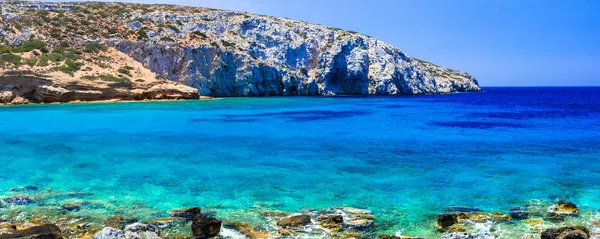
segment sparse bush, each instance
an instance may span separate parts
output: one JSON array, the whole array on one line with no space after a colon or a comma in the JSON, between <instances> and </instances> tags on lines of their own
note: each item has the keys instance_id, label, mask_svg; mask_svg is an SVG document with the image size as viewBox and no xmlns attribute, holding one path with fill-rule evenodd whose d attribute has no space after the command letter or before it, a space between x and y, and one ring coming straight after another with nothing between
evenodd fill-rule
<instances>
[{"instance_id":1,"label":"sparse bush","mask_svg":"<svg viewBox=\"0 0 600 239\"><path fill-rule=\"evenodd\" d=\"M98 77L100 80L113 82L120 83L131 83L131 81L129 78L125 77L117 77L110 75L101 75Z\"/></svg>"},{"instance_id":2,"label":"sparse bush","mask_svg":"<svg viewBox=\"0 0 600 239\"><path fill-rule=\"evenodd\" d=\"M180 29L179 29L176 27L172 25L171 25L167 26L167 27L172 30L176 33L180 33L181 32Z\"/></svg>"},{"instance_id":3,"label":"sparse bush","mask_svg":"<svg viewBox=\"0 0 600 239\"><path fill-rule=\"evenodd\" d=\"M73 73L80 70L81 68L81 63L76 62L69 60L67 60L64 65L54 68L70 75L71 75L75 74Z\"/></svg>"},{"instance_id":4,"label":"sparse bush","mask_svg":"<svg viewBox=\"0 0 600 239\"><path fill-rule=\"evenodd\" d=\"M118 69L118 73L120 73L131 77L132 76L130 70L124 67Z\"/></svg>"},{"instance_id":5,"label":"sparse bush","mask_svg":"<svg viewBox=\"0 0 600 239\"><path fill-rule=\"evenodd\" d=\"M35 66L37 64L38 60L34 58L31 58L26 60L26 64L30 66L31 67Z\"/></svg>"},{"instance_id":6,"label":"sparse bush","mask_svg":"<svg viewBox=\"0 0 600 239\"><path fill-rule=\"evenodd\" d=\"M235 47L236 45L235 43L231 43L227 41L223 40L221 40L222 45L226 47Z\"/></svg>"},{"instance_id":7,"label":"sparse bush","mask_svg":"<svg viewBox=\"0 0 600 239\"><path fill-rule=\"evenodd\" d=\"M109 49L105 46L98 43L93 43L91 42L86 45L84 49L84 52L89 53L98 53L102 51L103 52L108 50Z\"/></svg>"},{"instance_id":8,"label":"sparse bush","mask_svg":"<svg viewBox=\"0 0 600 239\"><path fill-rule=\"evenodd\" d=\"M0 56L0 61L2 61L4 63L8 63L12 64L16 67L19 67L22 63L22 58L19 56L11 53L7 53Z\"/></svg>"}]
</instances>

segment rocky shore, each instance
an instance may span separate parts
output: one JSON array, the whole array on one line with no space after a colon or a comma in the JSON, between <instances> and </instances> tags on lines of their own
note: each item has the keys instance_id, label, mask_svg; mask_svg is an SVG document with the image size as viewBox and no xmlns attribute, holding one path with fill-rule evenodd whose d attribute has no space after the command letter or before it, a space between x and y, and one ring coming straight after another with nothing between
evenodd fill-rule
<instances>
[{"instance_id":1,"label":"rocky shore","mask_svg":"<svg viewBox=\"0 0 600 239\"><path fill-rule=\"evenodd\" d=\"M452 239L530 238L553 239L579 239L598 238L600 234L600 222L587 219L581 221L579 208L571 202L561 201L551 204L537 203L508 209L504 212L486 212L475 208L454 206L448 208L431 219L431 228L427 229L433 234L423 235L406 235L400 231L389 233L383 224L379 225L376 215L369 210L349 207L336 207L318 210L310 209L294 212L264 211L260 213L263 223L259 224L223 219L216 210L203 210L199 207L171 210L166 216L147 219L121 215L103 216L80 214L81 211L92 209L101 202L84 200L77 203L66 201L56 204L44 202L44 199L23 194L13 196L3 197L0 204L0 239L26 238L45 239L74 238L91 239L122 239L241 238L254 239L267 238L369 238L390 239L429 238ZM71 192L69 193L53 193L51 197L68 198L85 197L91 195L83 192ZM24 186L11 191L21 193L38 191L36 186ZM27 214L26 209L32 210Z\"/></svg>"}]
</instances>

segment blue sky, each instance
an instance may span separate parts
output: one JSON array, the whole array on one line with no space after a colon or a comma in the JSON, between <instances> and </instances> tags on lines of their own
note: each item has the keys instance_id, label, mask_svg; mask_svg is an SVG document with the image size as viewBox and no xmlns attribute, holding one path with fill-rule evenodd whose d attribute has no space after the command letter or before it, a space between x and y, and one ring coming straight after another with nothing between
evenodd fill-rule
<instances>
[{"instance_id":1,"label":"blue sky","mask_svg":"<svg viewBox=\"0 0 600 239\"><path fill-rule=\"evenodd\" d=\"M275 0L163 0L141 1L131 0L128 2L149 3L167 3L244 11L261 14L291 18L361 32L397 46L409 55L447 67L471 73L485 86L583 86L600 85L600 0L573 0L567 1L543 0L503 0L499 1L477 0L312 0L295 1Z\"/></svg>"}]
</instances>

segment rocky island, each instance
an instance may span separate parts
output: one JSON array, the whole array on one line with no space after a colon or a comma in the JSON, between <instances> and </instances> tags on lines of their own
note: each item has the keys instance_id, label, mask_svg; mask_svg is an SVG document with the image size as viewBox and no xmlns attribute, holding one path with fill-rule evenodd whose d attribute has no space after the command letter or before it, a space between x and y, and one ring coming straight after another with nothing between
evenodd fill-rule
<instances>
[{"instance_id":1,"label":"rocky island","mask_svg":"<svg viewBox=\"0 0 600 239\"><path fill-rule=\"evenodd\" d=\"M2 9L2 21L0 30L0 104L17 104L108 100L185 99L196 99L202 96L226 97L237 96L351 95L368 95L429 94L480 91L477 81L469 74L441 67L409 56L396 47L360 33L293 20L239 12L181 6L114 3L74 3L66 4L23 2L4 2Z\"/></svg>"}]
</instances>

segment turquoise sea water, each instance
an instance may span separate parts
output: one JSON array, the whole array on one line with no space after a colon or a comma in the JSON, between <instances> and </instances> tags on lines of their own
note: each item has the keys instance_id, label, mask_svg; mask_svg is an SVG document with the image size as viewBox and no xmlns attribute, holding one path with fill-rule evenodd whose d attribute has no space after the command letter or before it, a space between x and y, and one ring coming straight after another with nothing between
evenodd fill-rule
<instances>
[{"instance_id":1,"label":"turquoise sea water","mask_svg":"<svg viewBox=\"0 0 600 239\"><path fill-rule=\"evenodd\" d=\"M5 218L20 211L28 215L51 210L61 203L74 202L85 205L83 210L72 214L102 217L113 215L134 215L142 218L165 217L171 209L199 206L225 219L258 220L258 212L273 210L294 212L306 208L322 209L337 206L349 206L369 209L374 212L379 231L425 236L436 235L433 225L437 214L450 206L467 206L489 211L508 212L509 208L539 200L551 202L562 199L575 202L589 218L596 218L600 199L600 88L485 88L485 92L443 95L387 97L317 97L231 98L207 101L20 106L16 107L0 107L0 197L29 193L35 201L33 205L0 208L0 216ZM40 190L14 192L11 188L35 184Z\"/></svg>"}]
</instances>

